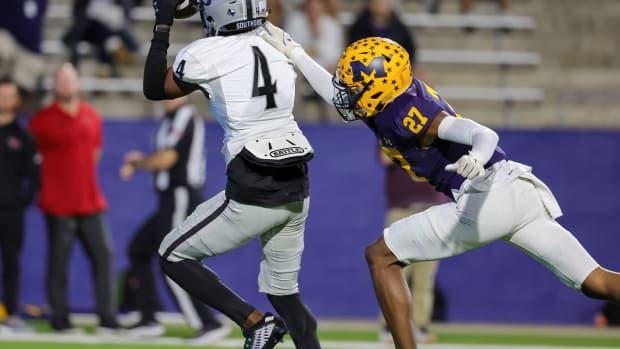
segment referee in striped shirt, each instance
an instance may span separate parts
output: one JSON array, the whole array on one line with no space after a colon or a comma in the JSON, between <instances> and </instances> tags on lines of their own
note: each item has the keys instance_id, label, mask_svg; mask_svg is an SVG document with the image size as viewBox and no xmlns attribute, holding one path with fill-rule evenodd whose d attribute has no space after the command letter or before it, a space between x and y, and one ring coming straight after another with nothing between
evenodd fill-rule
<instances>
[{"instance_id":1,"label":"referee in striped shirt","mask_svg":"<svg viewBox=\"0 0 620 349\"><path fill-rule=\"evenodd\" d=\"M164 327L156 320L155 313L159 303L152 268L153 259L164 236L191 213L203 200L206 167L205 150L205 129L203 120L189 103L186 96L176 99L162 101L166 112L156 136L154 152L147 156L136 150L127 153L120 169L120 175L123 180L129 180L137 169L147 170L154 174L154 184L158 197L157 210L145 221L134 235L128 250L130 265L127 277L127 284L132 293L141 316L140 321L128 329L128 335L144 337L161 336L164 332ZM230 328L216 319L207 307L190 296L170 279L166 277L166 282L189 325L198 331L193 340L194 344L208 344L225 336L230 332Z\"/></svg>"}]
</instances>

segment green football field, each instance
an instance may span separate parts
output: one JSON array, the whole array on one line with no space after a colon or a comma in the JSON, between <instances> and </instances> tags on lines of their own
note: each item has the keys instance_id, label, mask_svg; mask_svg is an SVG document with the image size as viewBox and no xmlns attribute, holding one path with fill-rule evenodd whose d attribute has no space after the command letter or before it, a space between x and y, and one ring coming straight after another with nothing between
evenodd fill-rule
<instances>
[{"instance_id":1,"label":"green football field","mask_svg":"<svg viewBox=\"0 0 620 349\"><path fill-rule=\"evenodd\" d=\"M476 348L489 349L548 349L563 348L567 349L606 348L620 348L620 329L597 329L592 327L530 326L462 325L448 325L435 325L433 328L438 337L437 343L420 345L420 349L472 349ZM86 335L60 335L50 334L46 324L42 322L35 322L38 334L30 335L0 335L0 349L116 349L120 348L135 349L160 348L201 348L220 349L241 348L243 341L239 330L235 330L225 339L213 345L205 346L196 346L185 343L185 339L191 335L191 330L181 326L168 326L165 337L153 339L138 339L121 336L94 336L92 326L84 326ZM388 344L378 342L376 330L373 323L364 323L329 321L321 321L319 335L324 349L383 349L394 348ZM286 338L285 342L280 344L275 348L294 348L291 338Z\"/></svg>"}]
</instances>

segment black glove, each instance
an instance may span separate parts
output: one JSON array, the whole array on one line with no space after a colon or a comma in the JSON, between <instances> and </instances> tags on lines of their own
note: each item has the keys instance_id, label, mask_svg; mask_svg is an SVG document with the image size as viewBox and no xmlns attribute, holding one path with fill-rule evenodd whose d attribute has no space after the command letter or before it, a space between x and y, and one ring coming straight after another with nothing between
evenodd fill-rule
<instances>
[{"instance_id":1,"label":"black glove","mask_svg":"<svg viewBox=\"0 0 620 349\"><path fill-rule=\"evenodd\" d=\"M177 0L153 0L153 5L155 13L155 19L156 17L155 23L157 24L172 25L174 18L176 12Z\"/></svg>"}]
</instances>

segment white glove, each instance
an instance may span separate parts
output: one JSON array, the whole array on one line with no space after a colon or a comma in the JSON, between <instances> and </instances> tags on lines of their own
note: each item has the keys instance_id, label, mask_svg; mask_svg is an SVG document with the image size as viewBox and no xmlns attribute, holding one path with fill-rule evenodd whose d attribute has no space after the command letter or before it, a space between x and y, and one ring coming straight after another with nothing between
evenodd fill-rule
<instances>
[{"instance_id":1,"label":"white glove","mask_svg":"<svg viewBox=\"0 0 620 349\"><path fill-rule=\"evenodd\" d=\"M464 177L468 179L472 179L476 177L485 173L485 170L483 165L477 158L470 154L465 154L458 159L455 163L449 164L445 166L445 170L451 172L455 172Z\"/></svg>"},{"instance_id":2,"label":"white glove","mask_svg":"<svg viewBox=\"0 0 620 349\"><path fill-rule=\"evenodd\" d=\"M280 28L274 25L267 20L263 26L264 30L259 34L265 41L284 54L290 59L293 49L302 47L297 42L293 41L289 34L284 31Z\"/></svg>"}]
</instances>

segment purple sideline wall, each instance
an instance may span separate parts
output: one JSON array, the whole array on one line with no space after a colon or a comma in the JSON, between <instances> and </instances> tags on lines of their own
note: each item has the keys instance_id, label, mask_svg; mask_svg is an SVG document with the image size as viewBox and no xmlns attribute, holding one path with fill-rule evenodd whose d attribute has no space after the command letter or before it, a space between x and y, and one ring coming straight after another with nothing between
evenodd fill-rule
<instances>
[{"instance_id":1,"label":"purple sideline wall","mask_svg":"<svg viewBox=\"0 0 620 349\"><path fill-rule=\"evenodd\" d=\"M310 164L312 203L307 226L306 246L300 279L301 291L312 310L320 318L356 318L375 319L378 310L364 260L364 247L381 234L384 211L383 173L375 158L375 142L369 130L359 124L346 125L301 125L316 150L316 155ZM500 143L510 158L533 166L536 174L552 188L566 215L559 221L571 230L601 264L620 271L620 235L617 228L617 210L620 205L616 176L620 171L620 134L614 131L502 131ZM601 302L589 299L566 287L547 270L520 251L501 242L441 262L437 282L446 298L447 321L464 322L590 323ZM156 125L153 121L127 122L105 122L105 145L100 171L101 183L110 205L107 215L115 251L115 270L120 271L127 266L126 246L133 232L154 206L150 175L141 173L128 184L119 180L117 173L123 154L130 149L149 151ZM45 304L44 274L47 238L38 209L30 209L27 218L27 235L22 256L23 267L21 301L28 304ZM260 252L257 242L252 242L237 251L206 261L238 293L262 309L271 309L266 297L257 293L256 279ZM69 278L69 297L73 311L93 311L90 269L80 248L74 248ZM225 183L224 160L220 153L222 132L216 124L207 125L208 169L207 195L211 196L223 188ZM169 297L159 286L167 307L171 309Z\"/></svg>"}]
</instances>

